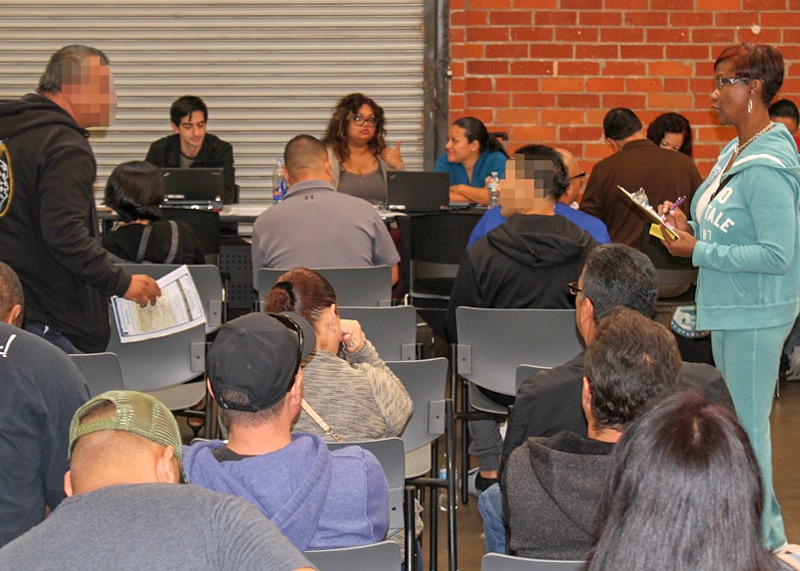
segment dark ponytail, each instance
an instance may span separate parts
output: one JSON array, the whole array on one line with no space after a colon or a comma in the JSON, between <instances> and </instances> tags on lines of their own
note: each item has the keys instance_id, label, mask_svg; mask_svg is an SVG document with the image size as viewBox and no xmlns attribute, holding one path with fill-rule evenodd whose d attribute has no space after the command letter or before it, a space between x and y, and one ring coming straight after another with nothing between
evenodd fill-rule
<instances>
[{"instance_id":1,"label":"dark ponytail","mask_svg":"<svg viewBox=\"0 0 800 571\"><path fill-rule=\"evenodd\" d=\"M486 152L499 151L507 158L509 158L501 142L495 137L489 134L487 129L483 122L474 117L462 117L452 124L465 130L465 135L470 143L474 141L478 141L480 146L480 153L482 154Z\"/></svg>"}]
</instances>

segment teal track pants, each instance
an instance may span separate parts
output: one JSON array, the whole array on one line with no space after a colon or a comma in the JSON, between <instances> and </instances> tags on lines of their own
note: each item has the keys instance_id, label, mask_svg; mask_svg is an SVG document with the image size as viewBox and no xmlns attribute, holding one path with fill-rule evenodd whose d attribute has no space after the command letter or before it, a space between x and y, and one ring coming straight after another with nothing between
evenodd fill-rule
<instances>
[{"instance_id":1,"label":"teal track pants","mask_svg":"<svg viewBox=\"0 0 800 571\"><path fill-rule=\"evenodd\" d=\"M734 330L712 331L712 349L715 361L723 376L731 394L739 420L749 437L761 470L764 490L764 511L762 517L762 540L767 548L774 549L787 543L780 508L774 492L772 477L772 459L769 415L771 411L783 344L794 324L789 323L777 327L748 330Z\"/></svg>"}]
</instances>

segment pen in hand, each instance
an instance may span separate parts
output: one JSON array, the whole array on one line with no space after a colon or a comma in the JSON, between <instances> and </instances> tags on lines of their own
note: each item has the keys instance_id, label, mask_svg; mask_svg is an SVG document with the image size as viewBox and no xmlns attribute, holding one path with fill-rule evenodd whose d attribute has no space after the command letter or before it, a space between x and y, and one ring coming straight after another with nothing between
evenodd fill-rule
<instances>
[{"instance_id":1,"label":"pen in hand","mask_svg":"<svg viewBox=\"0 0 800 571\"><path fill-rule=\"evenodd\" d=\"M679 206L686 200L686 196L681 196L674 202L664 214L662 217L663 220L666 221L666 219L672 212L675 209Z\"/></svg>"}]
</instances>

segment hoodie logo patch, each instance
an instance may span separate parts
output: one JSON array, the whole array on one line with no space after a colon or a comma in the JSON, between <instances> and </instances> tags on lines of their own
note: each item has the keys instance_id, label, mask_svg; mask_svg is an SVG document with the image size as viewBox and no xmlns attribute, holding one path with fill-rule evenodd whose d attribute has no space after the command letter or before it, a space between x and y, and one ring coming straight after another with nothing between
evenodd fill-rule
<instances>
[{"instance_id":1,"label":"hoodie logo patch","mask_svg":"<svg viewBox=\"0 0 800 571\"><path fill-rule=\"evenodd\" d=\"M0 219L6 214L11 204L13 192L13 180L11 166L11 161L6 146L0 142Z\"/></svg>"}]
</instances>

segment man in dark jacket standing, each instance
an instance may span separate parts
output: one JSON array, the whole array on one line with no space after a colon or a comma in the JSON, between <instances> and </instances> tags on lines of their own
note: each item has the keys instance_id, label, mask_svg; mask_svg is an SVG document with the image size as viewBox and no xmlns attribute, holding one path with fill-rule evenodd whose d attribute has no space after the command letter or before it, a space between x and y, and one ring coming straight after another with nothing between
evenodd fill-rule
<instances>
[{"instance_id":1,"label":"man in dark jacket standing","mask_svg":"<svg viewBox=\"0 0 800 571\"><path fill-rule=\"evenodd\" d=\"M109 125L115 114L116 96L107 57L100 51L86 46L72 45L63 48L53 55L40 79L38 93L0 104L0 258L17 272L23 285L26 304L25 328L44 337L68 351L99 352L106 348L110 332L107 312L108 296L119 295L144 305L154 302L160 291L153 279L143 275L129 275L113 264L97 240L98 228L92 187L96 174L96 162L88 140L88 127Z\"/></svg>"},{"instance_id":2,"label":"man in dark jacket standing","mask_svg":"<svg viewBox=\"0 0 800 571\"><path fill-rule=\"evenodd\" d=\"M592 236L564 217L555 215L555 204L571 183L561 154L548 147L540 145L528 145L518 150L506 167L506 178L501 184L500 198L502 214L508 221L495 228L469 248L463 257L450 298L445 323L449 341L456 341L456 307L574 309L574 300L565 284L578 280L587 255L598 245ZM474 478L477 493L496 482L502 443L497 423L492 420L469 421L470 434L474 437L469 452L480 460L479 472ZM503 395L483 393L501 404L511 404L513 397L502 400Z\"/></svg>"}]
</instances>

